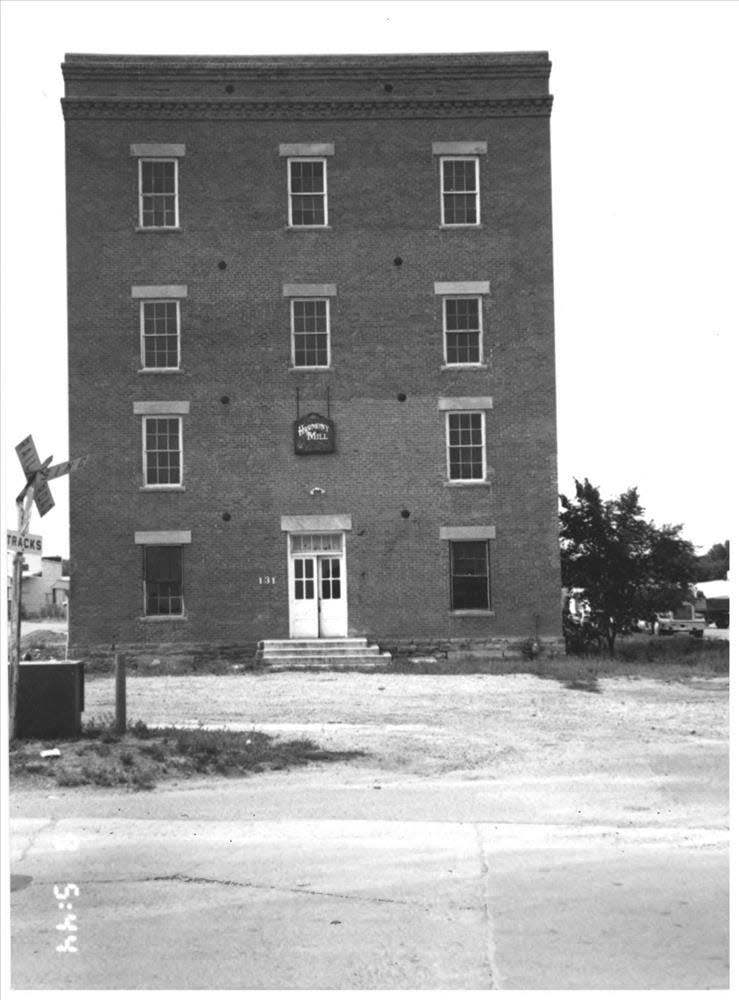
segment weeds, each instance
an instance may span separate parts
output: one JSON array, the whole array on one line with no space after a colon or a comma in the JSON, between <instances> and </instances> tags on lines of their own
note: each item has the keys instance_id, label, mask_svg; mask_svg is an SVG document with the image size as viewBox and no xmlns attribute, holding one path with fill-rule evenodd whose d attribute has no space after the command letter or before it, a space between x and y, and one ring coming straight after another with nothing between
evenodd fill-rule
<instances>
[{"instance_id":1,"label":"weeds","mask_svg":"<svg viewBox=\"0 0 739 1000\"><path fill-rule=\"evenodd\" d=\"M729 674L729 642L700 640L689 637L660 638L641 636L629 636L618 640L613 657L605 652L583 656L568 656L547 660L540 660L531 665L530 671L538 676L555 679L574 690L599 691L599 679L617 677L652 679L668 682L681 682L697 677L721 677Z\"/></svg>"},{"instance_id":2,"label":"weeds","mask_svg":"<svg viewBox=\"0 0 739 1000\"><path fill-rule=\"evenodd\" d=\"M600 681L613 677L655 679L667 682L688 680L697 677L719 677L729 674L729 645L727 641L703 640L690 637L656 637L637 635L618 638L613 657L606 651L552 657L544 655L502 659L474 656L414 662L398 659L374 672L382 673L467 675L472 674L498 675L527 673L543 678L557 680L569 689L597 693L601 690Z\"/></svg>"},{"instance_id":3,"label":"weeds","mask_svg":"<svg viewBox=\"0 0 739 1000\"><path fill-rule=\"evenodd\" d=\"M335 752L323 750L311 741L301 740L281 742L261 732L232 732L220 730L166 728L150 728L140 721L134 722L123 736L111 731L109 718L90 720L80 738L60 741L61 757L38 759L42 745L36 741L15 741L9 752L11 777L57 784L64 787L91 785L104 788L126 787L135 790L150 790L162 779L208 775L237 776L267 770L279 770L318 761L339 760L360 756L360 752Z\"/></svg>"},{"instance_id":4,"label":"weeds","mask_svg":"<svg viewBox=\"0 0 739 1000\"><path fill-rule=\"evenodd\" d=\"M614 659L626 663L658 663L701 668L703 670L712 669L718 673L727 673L729 666L729 641L718 641L692 638L687 636L662 637L640 636L629 636L617 641Z\"/></svg>"}]
</instances>

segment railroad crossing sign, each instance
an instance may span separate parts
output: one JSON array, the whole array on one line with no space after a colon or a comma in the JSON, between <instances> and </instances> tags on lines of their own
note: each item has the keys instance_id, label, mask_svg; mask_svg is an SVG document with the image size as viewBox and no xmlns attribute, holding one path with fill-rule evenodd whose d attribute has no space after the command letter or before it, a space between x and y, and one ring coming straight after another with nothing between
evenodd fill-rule
<instances>
[{"instance_id":1,"label":"railroad crossing sign","mask_svg":"<svg viewBox=\"0 0 739 1000\"><path fill-rule=\"evenodd\" d=\"M7 530L7 548L18 552L36 555L42 555L42 537L37 535L23 534Z\"/></svg>"},{"instance_id":2,"label":"railroad crossing sign","mask_svg":"<svg viewBox=\"0 0 739 1000\"><path fill-rule=\"evenodd\" d=\"M33 498L40 516L43 516L56 505L48 485L48 480L62 476L82 468L90 456L86 456L51 466L52 455L41 463L33 438L29 435L15 447L27 480L25 488L19 496L17 501L22 502L29 488L33 487Z\"/></svg>"},{"instance_id":3,"label":"railroad crossing sign","mask_svg":"<svg viewBox=\"0 0 739 1000\"><path fill-rule=\"evenodd\" d=\"M56 478L77 470L83 467L87 463L89 456L85 456L75 460L71 460L49 467L44 474L46 479Z\"/></svg>"},{"instance_id":4,"label":"railroad crossing sign","mask_svg":"<svg viewBox=\"0 0 739 1000\"><path fill-rule=\"evenodd\" d=\"M52 456L41 462L33 438L29 435L17 445L16 450L26 478L26 483L16 500L18 515L18 527L15 533L8 531L8 547L15 550L13 565L13 582L11 598L11 638L8 660L9 702L9 730L11 739L15 737L19 662L20 656L20 630L23 555L27 552L41 553L41 537L28 534L32 506L34 502L41 517L54 507L54 501L47 480L62 476L83 467L88 460L88 456L51 466Z\"/></svg>"},{"instance_id":5,"label":"railroad crossing sign","mask_svg":"<svg viewBox=\"0 0 739 1000\"><path fill-rule=\"evenodd\" d=\"M27 478L35 473L41 464L39 458L32 436L30 434L16 446L16 451Z\"/></svg>"}]
</instances>

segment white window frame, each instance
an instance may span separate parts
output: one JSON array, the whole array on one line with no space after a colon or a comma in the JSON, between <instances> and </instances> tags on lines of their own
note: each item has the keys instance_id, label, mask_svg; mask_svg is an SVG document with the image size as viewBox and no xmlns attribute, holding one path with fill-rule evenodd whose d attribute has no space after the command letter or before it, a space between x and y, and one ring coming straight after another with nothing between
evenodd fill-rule
<instances>
[{"instance_id":1,"label":"white window frame","mask_svg":"<svg viewBox=\"0 0 739 1000\"><path fill-rule=\"evenodd\" d=\"M172 372L181 370L181 320L180 299L174 298L155 297L140 300L139 316L140 334L141 370L147 372ZM176 309L177 362L175 366L147 366L146 361L145 308L148 305L166 304L174 303Z\"/></svg>"},{"instance_id":2,"label":"white window frame","mask_svg":"<svg viewBox=\"0 0 739 1000\"><path fill-rule=\"evenodd\" d=\"M330 299L322 296L298 296L290 298L291 353L291 366L299 371L324 370L331 367L331 318ZM294 306L296 302L307 302L305 301L324 302L326 306L326 329L325 333L327 341L327 365L296 365L296 348L295 313Z\"/></svg>"},{"instance_id":3,"label":"white window frame","mask_svg":"<svg viewBox=\"0 0 739 1000\"><path fill-rule=\"evenodd\" d=\"M475 484L487 481L486 434L486 410L447 410L445 419L446 434L447 481L451 483L460 484ZM467 415L475 415L480 417L481 431L481 442L482 462L481 477L475 478L453 479L451 475L451 457L450 424L452 415L456 416Z\"/></svg>"},{"instance_id":4,"label":"white window frame","mask_svg":"<svg viewBox=\"0 0 739 1000\"><path fill-rule=\"evenodd\" d=\"M480 225L480 157L476 155L454 155L439 157L440 205L441 228L468 228ZM444 195L458 193L468 194L471 192L463 192L445 191L444 184L444 164L451 161L471 161L475 163L475 181L476 185L475 194L476 218L474 222L454 223L445 221Z\"/></svg>"},{"instance_id":5,"label":"white window frame","mask_svg":"<svg viewBox=\"0 0 739 1000\"><path fill-rule=\"evenodd\" d=\"M179 490L183 488L184 476L183 418L178 413L151 413L143 415L141 419L142 439L142 466L143 488L148 491ZM167 483L148 483L147 478L148 473L147 466L147 443L146 439L147 421L156 419L178 420L179 481Z\"/></svg>"},{"instance_id":6,"label":"white window frame","mask_svg":"<svg viewBox=\"0 0 739 1000\"><path fill-rule=\"evenodd\" d=\"M288 224L290 228L303 229L315 229L328 228L328 220L327 165L328 161L326 157L316 156L296 156L287 158L287 180L288 202ZM324 219L323 223L310 224L294 223L293 218L293 193L291 188L292 170L292 164L299 162L320 162L323 166L323 211ZM294 197L303 197L298 194ZM311 196L315 196L314 192Z\"/></svg>"},{"instance_id":7,"label":"white window frame","mask_svg":"<svg viewBox=\"0 0 739 1000\"><path fill-rule=\"evenodd\" d=\"M161 231L178 229L180 224L179 209L179 162L178 157L166 156L145 156L138 158L138 224L140 229L147 231ZM145 225L144 220L143 163L159 162L174 163L174 209L175 219L174 224L162 226Z\"/></svg>"},{"instance_id":8,"label":"white window frame","mask_svg":"<svg viewBox=\"0 0 739 1000\"><path fill-rule=\"evenodd\" d=\"M456 368L477 368L483 366L483 320L482 297L478 295L455 295L442 296L443 355L445 366ZM450 361L448 355L448 343L447 336L449 332L447 325L447 316L446 303L451 300L476 300L478 313L478 360L466 362Z\"/></svg>"}]
</instances>

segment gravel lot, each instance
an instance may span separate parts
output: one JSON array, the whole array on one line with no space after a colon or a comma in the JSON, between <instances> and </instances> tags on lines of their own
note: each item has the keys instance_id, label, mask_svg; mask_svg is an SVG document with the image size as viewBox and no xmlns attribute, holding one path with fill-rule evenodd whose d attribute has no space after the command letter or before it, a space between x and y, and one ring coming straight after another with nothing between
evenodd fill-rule
<instances>
[{"instance_id":1,"label":"gravel lot","mask_svg":"<svg viewBox=\"0 0 739 1000\"><path fill-rule=\"evenodd\" d=\"M600 693L567 689L556 681L520 674L499 676L463 675L320 674L295 672L255 675L129 677L127 688L128 717L152 725L189 724L260 730L291 737L306 735L327 749L364 751L368 756L347 767L379 767L391 772L430 776L457 772L471 777L568 776L628 773L634 776L673 768L689 757L689 770L712 775L728 756L728 677L676 683L618 678L602 680ZM85 720L114 712L114 682L110 676L87 679Z\"/></svg>"}]
</instances>

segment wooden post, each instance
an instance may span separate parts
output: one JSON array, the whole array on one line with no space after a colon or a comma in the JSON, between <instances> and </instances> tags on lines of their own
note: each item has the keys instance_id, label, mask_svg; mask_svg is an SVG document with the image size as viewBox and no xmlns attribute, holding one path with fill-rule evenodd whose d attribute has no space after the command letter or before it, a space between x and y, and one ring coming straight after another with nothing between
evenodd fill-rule
<instances>
[{"instance_id":1,"label":"wooden post","mask_svg":"<svg viewBox=\"0 0 739 1000\"><path fill-rule=\"evenodd\" d=\"M116 651L114 655L115 677L115 729L118 734L124 734L126 730L126 671L125 656L120 654Z\"/></svg>"},{"instance_id":2,"label":"wooden post","mask_svg":"<svg viewBox=\"0 0 739 1000\"><path fill-rule=\"evenodd\" d=\"M13 740L16 736L17 697L21 641L22 580L23 562L23 553L19 551L14 554L13 567L13 579L11 601L11 626L10 647L8 653L9 738ZM34 486L32 481L17 498L18 533L21 537L29 528L31 506L34 494Z\"/></svg>"},{"instance_id":3,"label":"wooden post","mask_svg":"<svg viewBox=\"0 0 739 1000\"><path fill-rule=\"evenodd\" d=\"M13 577L11 599L11 627L10 644L8 660L9 736L11 740L15 739L16 733L17 692L20 655L20 634L23 556L21 552L16 552L13 561Z\"/></svg>"}]
</instances>

